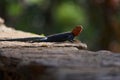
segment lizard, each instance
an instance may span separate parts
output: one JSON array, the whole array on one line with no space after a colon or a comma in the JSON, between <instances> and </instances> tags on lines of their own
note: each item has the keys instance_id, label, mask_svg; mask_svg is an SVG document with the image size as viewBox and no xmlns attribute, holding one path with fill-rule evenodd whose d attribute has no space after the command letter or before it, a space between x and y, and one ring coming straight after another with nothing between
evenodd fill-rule
<instances>
[{"instance_id":1,"label":"lizard","mask_svg":"<svg viewBox=\"0 0 120 80\"><path fill-rule=\"evenodd\" d=\"M81 33L82 29L83 29L81 25L77 25L72 31L68 32L59 33L57 34L49 35L45 37L34 37L22 38L8 39L0 39L0 41L16 41L29 42L61 42L68 41L73 42L75 37L79 35Z\"/></svg>"}]
</instances>

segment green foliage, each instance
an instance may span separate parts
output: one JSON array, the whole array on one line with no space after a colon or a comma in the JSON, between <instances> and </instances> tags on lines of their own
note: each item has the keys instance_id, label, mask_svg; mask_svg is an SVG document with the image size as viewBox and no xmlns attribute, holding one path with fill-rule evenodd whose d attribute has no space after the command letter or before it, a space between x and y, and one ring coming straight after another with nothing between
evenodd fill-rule
<instances>
[{"instance_id":1,"label":"green foliage","mask_svg":"<svg viewBox=\"0 0 120 80\"><path fill-rule=\"evenodd\" d=\"M75 25L80 24L84 24L85 22L85 15L84 10L77 5L73 3L69 2L65 2L67 3L61 3L63 4L59 5L58 6L55 10L53 16L54 14L54 18L57 24L59 24L61 27L61 29L63 25L63 28L63 29L67 29L68 28L64 28L64 26L72 26L73 27Z\"/></svg>"},{"instance_id":2,"label":"green foliage","mask_svg":"<svg viewBox=\"0 0 120 80\"><path fill-rule=\"evenodd\" d=\"M7 11L10 16L17 16L21 14L23 10L22 6L18 3L11 3L13 4L9 4L7 8Z\"/></svg>"},{"instance_id":3,"label":"green foliage","mask_svg":"<svg viewBox=\"0 0 120 80\"><path fill-rule=\"evenodd\" d=\"M34 4L40 4L45 0L26 0L26 3L29 4L33 5Z\"/></svg>"},{"instance_id":4,"label":"green foliage","mask_svg":"<svg viewBox=\"0 0 120 80\"><path fill-rule=\"evenodd\" d=\"M40 34L40 36L45 37L45 35L44 34Z\"/></svg>"}]
</instances>

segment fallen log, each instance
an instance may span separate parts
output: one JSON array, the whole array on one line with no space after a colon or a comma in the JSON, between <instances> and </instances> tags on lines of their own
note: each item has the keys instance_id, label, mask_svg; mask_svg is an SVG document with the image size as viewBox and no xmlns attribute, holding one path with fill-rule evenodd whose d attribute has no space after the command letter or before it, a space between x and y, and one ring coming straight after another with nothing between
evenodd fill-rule
<instances>
[{"instance_id":1,"label":"fallen log","mask_svg":"<svg viewBox=\"0 0 120 80\"><path fill-rule=\"evenodd\" d=\"M107 51L103 50L95 52L87 50L87 45L83 43L79 42L80 43L70 43L66 42L62 43L54 43L56 42L51 43L47 43L43 42L39 43L33 43L12 41L14 42L8 41L1 41L0 44L0 80L120 80L120 54ZM6 39L31 36L39 36L39 35L28 33L22 31L18 31L14 29L10 28L7 28L1 21L0 28L0 39Z\"/></svg>"}]
</instances>

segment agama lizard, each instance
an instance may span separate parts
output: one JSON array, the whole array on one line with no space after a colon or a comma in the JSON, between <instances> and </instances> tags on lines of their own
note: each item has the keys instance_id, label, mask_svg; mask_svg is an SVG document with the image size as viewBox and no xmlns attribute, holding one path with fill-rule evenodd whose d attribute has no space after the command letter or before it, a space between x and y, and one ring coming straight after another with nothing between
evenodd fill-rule
<instances>
[{"instance_id":1,"label":"agama lizard","mask_svg":"<svg viewBox=\"0 0 120 80\"><path fill-rule=\"evenodd\" d=\"M81 32L82 30L82 26L80 25L76 26L71 32L67 32L55 34L44 37L34 37L22 38L8 39L0 40L1 41L16 41L29 42L59 42L68 41L73 42L74 41L74 37L78 36Z\"/></svg>"}]
</instances>

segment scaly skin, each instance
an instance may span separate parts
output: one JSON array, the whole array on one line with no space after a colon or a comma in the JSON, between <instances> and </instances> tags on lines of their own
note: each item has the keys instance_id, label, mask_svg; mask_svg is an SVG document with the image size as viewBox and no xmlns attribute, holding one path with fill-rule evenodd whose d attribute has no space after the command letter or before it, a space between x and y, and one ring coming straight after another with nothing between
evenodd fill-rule
<instances>
[{"instance_id":1,"label":"scaly skin","mask_svg":"<svg viewBox=\"0 0 120 80\"><path fill-rule=\"evenodd\" d=\"M70 32L61 33L57 34L50 35L46 37L37 37L23 38L12 39L0 40L1 41L16 41L29 42L59 42L68 41L73 42L74 41L74 37L78 36L81 32L82 30L82 26L79 25L77 26Z\"/></svg>"}]
</instances>

